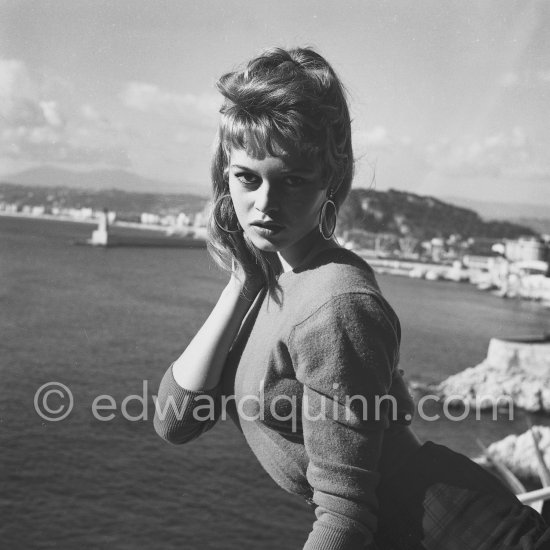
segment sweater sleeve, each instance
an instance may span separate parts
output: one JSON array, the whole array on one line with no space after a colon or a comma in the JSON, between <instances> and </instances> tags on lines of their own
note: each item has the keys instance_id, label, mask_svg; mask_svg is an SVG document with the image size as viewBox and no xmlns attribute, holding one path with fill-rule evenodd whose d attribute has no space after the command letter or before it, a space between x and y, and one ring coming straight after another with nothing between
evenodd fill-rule
<instances>
[{"instance_id":1,"label":"sweater sleeve","mask_svg":"<svg viewBox=\"0 0 550 550\"><path fill-rule=\"evenodd\" d=\"M188 442L196 438L213 427L220 415L221 387L221 381L214 389L193 391L181 387L176 381L173 374L173 365L170 365L161 381L155 401L155 414L153 424L158 435L172 444L180 444Z\"/></svg>"},{"instance_id":2,"label":"sweater sleeve","mask_svg":"<svg viewBox=\"0 0 550 550\"><path fill-rule=\"evenodd\" d=\"M309 459L306 475L313 492L316 520L303 550L362 550L366 547L374 549L373 536L377 526L377 501L375 491L379 481L377 469L385 428L389 425L389 390L398 355L399 339L399 327L397 318L384 299L373 293L344 293L332 298L301 323L295 326L289 338L289 347L296 370L296 378L303 384L302 421L305 448Z\"/></svg>"}]
</instances>

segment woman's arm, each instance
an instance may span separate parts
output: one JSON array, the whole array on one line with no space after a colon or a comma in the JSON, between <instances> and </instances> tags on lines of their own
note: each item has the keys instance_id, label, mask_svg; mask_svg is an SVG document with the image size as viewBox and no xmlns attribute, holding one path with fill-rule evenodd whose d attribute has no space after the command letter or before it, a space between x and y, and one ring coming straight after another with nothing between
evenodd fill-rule
<instances>
[{"instance_id":1,"label":"woman's arm","mask_svg":"<svg viewBox=\"0 0 550 550\"><path fill-rule=\"evenodd\" d=\"M242 283L233 275L223 291L210 315L185 350L173 365L173 374L176 381L181 387L194 391L213 389L218 385L228 352L236 336L242 322L251 304L251 300L244 297Z\"/></svg>"},{"instance_id":2,"label":"woman's arm","mask_svg":"<svg viewBox=\"0 0 550 550\"><path fill-rule=\"evenodd\" d=\"M316 520L303 550L356 550L373 547L373 535L377 527L377 506L376 490L379 480L378 465L385 429L388 425L391 403L387 399L398 354L399 340L398 320L373 293L347 293L332 298L303 322L295 326L289 341L289 347L296 370L296 377L304 386L302 406L302 422L305 448L309 459L306 475L313 492L313 500L316 505Z\"/></svg>"},{"instance_id":3,"label":"woman's arm","mask_svg":"<svg viewBox=\"0 0 550 550\"><path fill-rule=\"evenodd\" d=\"M154 428L163 439L175 444L184 443L196 438L214 425L219 415L220 380L226 358L243 320L252 302L251 297L255 297L260 287L249 282L245 286L234 273L208 318L182 354L169 368L161 381L155 405Z\"/></svg>"}]
</instances>

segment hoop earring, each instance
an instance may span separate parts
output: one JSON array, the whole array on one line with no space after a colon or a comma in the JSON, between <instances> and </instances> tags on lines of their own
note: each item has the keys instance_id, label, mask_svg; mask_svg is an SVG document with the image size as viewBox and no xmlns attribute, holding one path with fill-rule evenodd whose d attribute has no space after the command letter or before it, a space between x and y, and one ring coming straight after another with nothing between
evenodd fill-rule
<instances>
[{"instance_id":1,"label":"hoop earring","mask_svg":"<svg viewBox=\"0 0 550 550\"><path fill-rule=\"evenodd\" d=\"M336 205L333 200L333 192L330 188L327 198L323 204L320 210L319 217L319 230L322 236L326 240L330 240L334 233L336 225L337 213ZM325 220L325 216L326 212L329 207L332 207L334 210L334 222L327 235L325 232L324 226L329 227Z\"/></svg>"},{"instance_id":2,"label":"hoop earring","mask_svg":"<svg viewBox=\"0 0 550 550\"><path fill-rule=\"evenodd\" d=\"M215 202L213 208L213 218L218 228L223 232L231 234L241 232L242 228L237 220L237 229L229 229L222 226L218 220L217 214L219 210L222 210L223 206L221 203L222 199L231 198L229 193L219 197ZM225 212L231 215L236 218L236 215L233 208L233 212L229 212L229 205L225 207Z\"/></svg>"}]
</instances>

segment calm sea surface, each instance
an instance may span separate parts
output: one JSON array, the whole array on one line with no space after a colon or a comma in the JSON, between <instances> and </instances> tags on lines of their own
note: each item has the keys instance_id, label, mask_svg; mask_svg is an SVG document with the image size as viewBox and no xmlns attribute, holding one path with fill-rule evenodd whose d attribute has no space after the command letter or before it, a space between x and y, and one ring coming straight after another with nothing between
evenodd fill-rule
<instances>
[{"instance_id":1,"label":"calm sea surface","mask_svg":"<svg viewBox=\"0 0 550 550\"><path fill-rule=\"evenodd\" d=\"M236 428L229 422L221 422L210 432L192 444L176 447L164 443L152 429L153 406L151 399L166 368L182 351L212 307L227 278L212 266L205 250L135 249L97 249L72 245L73 240L87 237L93 226L58 222L0 218L0 447L0 546L12 549L217 549L221 550L301 548L314 516L302 500L280 491L258 465ZM550 331L549 312L532 303L504 301L466 285L427 282L387 276L379 278L383 290L400 317L403 328L402 365L409 378L434 383L485 358L489 337L532 335ZM477 436L487 443L526 429L526 416L518 413L513 421L469 418L464 421L414 421L418 434L475 456ZM36 389L53 380L69 387L73 395L74 407L69 417L57 422L46 422L36 413L33 402ZM111 410L101 411L110 421L100 421L91 414L94 398L104 394L111 396ZM125 397L133 395L126 409L136 420L124 418L121 408ZM55 409L63 402L54 394L48 402ZM435 405L425 411L436 415L442 411ZM549 424L545 418L534 417L534 422Z\"/></svg>"}]
</instances>

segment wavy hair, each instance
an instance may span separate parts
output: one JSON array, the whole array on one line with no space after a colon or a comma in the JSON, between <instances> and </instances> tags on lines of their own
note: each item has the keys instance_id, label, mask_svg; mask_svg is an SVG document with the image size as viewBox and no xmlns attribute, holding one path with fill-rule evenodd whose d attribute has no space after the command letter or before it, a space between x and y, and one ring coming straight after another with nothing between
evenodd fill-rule
<instances>
[{"instance_id":1,"label":"wavy hair","mask_svg":"<svg viewBox=\"0 0 550 550\"><path fill-rule=\"evenodd\" d=\"M218 200L229 193L229 172L230 152L232 148L243 149L254 157L279 156L284 152L294 154L321 166L321 176L333 193L333 199L338 210L349 192L353 176L353 158L350 115L343 86L333 69L323 57L310 48L281 49L273 47L248 62L244 68L223 75L216 84L224 98L211 167L213 190L213 204L223 206L212 210L209 221L209 250L215 261L223 268L231 271L235 261L241 265L245 273L262 277L271 295L276 299L277 277L283 269L276 254L264 252L255 247L242 231L230 233L222 231L217 223L227 228L236 226L236 216L231 201Z\"/></svg>"}]
</instances>

